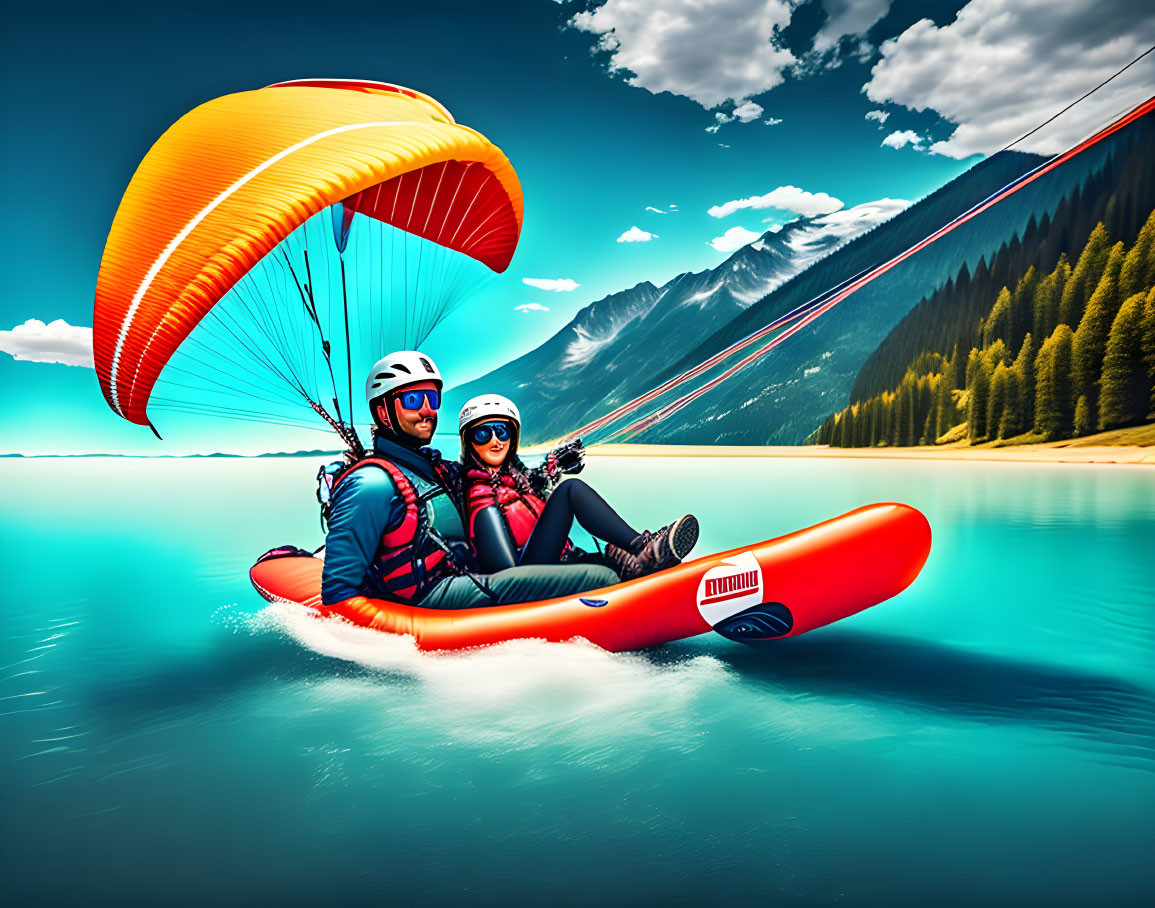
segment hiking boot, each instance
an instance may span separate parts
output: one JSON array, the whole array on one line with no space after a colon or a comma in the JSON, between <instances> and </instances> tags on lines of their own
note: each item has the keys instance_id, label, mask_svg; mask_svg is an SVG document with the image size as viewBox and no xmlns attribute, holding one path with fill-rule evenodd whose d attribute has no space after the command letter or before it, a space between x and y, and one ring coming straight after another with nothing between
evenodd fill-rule
<instances>
[{"instance_id":1,"label":"hiking boot","mask_svg":"<svg viewBox=\"0 0 1155 908\"><path fill-rule=\"evenodd\" d=\"M646 531L636 538L631 546L636 553L645 575L675 566L687 556L697 541L700 527L694 515L687 515L654 533Z\"/></svg>"},{"instance_id":2,"label":"hiking boot","mask_svg":"<svg viewBox=\"0 0 1155 908\"><path fill-rule=\"evenodd\" d=\"M645 571L639 558L629 550L608 543L603 551L622 581L632 580L644 575Z\"/></svg>"}]
</instances>

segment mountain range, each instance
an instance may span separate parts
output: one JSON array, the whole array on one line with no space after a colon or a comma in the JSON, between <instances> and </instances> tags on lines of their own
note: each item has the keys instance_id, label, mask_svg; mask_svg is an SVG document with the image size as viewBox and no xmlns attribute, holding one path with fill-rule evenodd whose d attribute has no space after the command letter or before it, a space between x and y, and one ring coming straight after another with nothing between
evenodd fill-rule
<instances>
[{"instance_id":1,"label":"mountain range","mask_svg":"<svg viewBox=\"0 0 1155 908\"><path fill-rule=\"evenodd\" d=\"M476 393L502 393L520 406L526 443L558 438L643 393L860 272L890 259L1045 160L1033 155L1006 150L984 160L913 205L889 199L816 217L802 218L767 232L708 271L681 274L660 288L647 281L592 303L541 346L484 376L446 392L447 407L455 408ZM726 382L632 440L656 443L717 444L799 444L831 413L846 405L860 367L912 308L955 276L965 262L972 270L1043 217L1051 217L1063 200L1129 147L1151 141L1150 115L1075 157L878 278Z\"/></svg>"}]
</instances>

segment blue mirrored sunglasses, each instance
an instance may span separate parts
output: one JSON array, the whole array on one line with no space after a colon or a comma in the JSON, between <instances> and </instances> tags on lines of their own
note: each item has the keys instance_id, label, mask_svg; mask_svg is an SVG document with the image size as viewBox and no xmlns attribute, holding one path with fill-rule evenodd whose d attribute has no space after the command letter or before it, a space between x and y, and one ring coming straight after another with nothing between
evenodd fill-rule
<instances>
[{"instance_id":1,"label":"blue mirrored sunglasses","mask_svg":"<svg viewBox=\"0 0 1155 908\"><path fill-rule=\"evenodd\" d=\"M401 407L407 410L416 411L420 409L424 401L428 401L430 408L437 410L440 404L440 396L438 390L411 390L398 393L397 400Z\"/></svg>"},{"instance_id":2,"label":"blue mirrored sunglasses","mask_svg":"<svg viewBox=\"0 0 1155 908\"><path fill-rule=\"evenodd\" d=\"M501 442L509 441L511 433L509 424L502 422L482 423L472 429L471 437L474 444L486 444L494 437Z\"/></svg>"}]
</instances>

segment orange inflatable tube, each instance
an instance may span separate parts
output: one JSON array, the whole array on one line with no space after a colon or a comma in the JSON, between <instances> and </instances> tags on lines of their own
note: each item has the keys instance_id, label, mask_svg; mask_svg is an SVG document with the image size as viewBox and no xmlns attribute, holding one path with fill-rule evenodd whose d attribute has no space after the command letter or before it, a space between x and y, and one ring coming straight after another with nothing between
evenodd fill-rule
<instances>
[{"instance_id":1,"label":"orange inflatable tube","mask_svg":"<svg viewBox=\"0 0 1155 908\"><path fill-rule=\"evenodd\" d=\"M448 611L419 608L359 596L327 609L320 601L322 560L305 554L260 560L249 572L254 587L267 601L299 603L323 617L333 616L389 633L411 635L423 650L458 650L526 637L558 642L582 638L610 651L636 650L715 630L731 639L752 641L794 636L837 621L899 594L915 580L930 553L931 533L927 519L915 509L895 502L870 505L785 536L697 559L640 579L576 595L539 602Z\"/></svg>"}]
</instances>

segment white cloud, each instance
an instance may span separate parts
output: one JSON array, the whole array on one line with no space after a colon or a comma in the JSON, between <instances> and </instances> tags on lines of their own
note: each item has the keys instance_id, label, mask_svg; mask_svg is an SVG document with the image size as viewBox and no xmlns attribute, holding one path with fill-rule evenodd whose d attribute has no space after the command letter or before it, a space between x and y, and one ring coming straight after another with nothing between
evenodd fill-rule
<instances>
[{"instance_id":1,"label":"white cloud","mask_svg":"<svg viewBox=\"0 0 1155 908\"><path fill-rule=\"evenodd\" d=\"M610 72L628 72L627 83L657 93L666 91L691 99L709 110L729 101L740 107L752 97L783 83L783 71L796 61L790 50L775 45L775 31L789 24L793 4L788 0L601 0L593 8L577 13L569 22L576 28L599 37L597 49L608 54Z\"/></svg>"},{"instance_id":2,"label":"white cloud","mask_svg":"<svg viewBox=\"0 0 1155 908\"><path fill-rule=\"evenodd\" d=\"M808 221L770 229L780 235L777 244L785 243L790 249L791 274L798 273L831 253L859 235L890 219L911 204L905 200L884 198L812 218ZM790 274L783 274L779 276L784 281Z\"/></svg>"},{"instance_id":3,"label":"white cloud","mask_svg":"<svg viewBox=\"0 0 1155 908\"><path fill-rule=\"evenodd\" d=\"M916 111L931 109L956 126L949 138L932 144L929 151L958 159L998 151L1109 77L1155 43L1155 7L1126 0L1100 0L1078 3L1057 3L1052 0L970 0L952 22L940 28L925 18L881 46L881 56L863 90L873 103L895 103ZM1072 145L1119 114L1148 98L1155 80L1155 55L1151 55L1015 148L1049 155Z\"/></svg>"},{"instance_id":4,"label":"white cloud","mask_svg":"<svg viewBox=\"0 0 1155 908\"><path fill-rule=\"evenodd\" d=\"M822 0L822 4L829 17L815 37L814 50L821 53L834 49L843 37L862 36L887 13L891 0Z\"/></svg>"},{"instance_id":5,"label":"white cloud","mask_svg":"<svg viewBox=\"0 0 1155 908\"><path fill-rule=\"evenodd\" d=\"M765 209L772 208L794 212L801 215L810 216L832 212L843 207L843 202L823 192L811 193L794 186L787 185L779 187L764 195L729 201L708 209L708 214L716 218L721 218L743 209Z\"/></svg>"},{"instance_id":6,"label":"white cloud","mask_svg":"<svg viewBox=\"0 0 1155 908\"><path fill-rule=\"evenodd\" d=\"M527 312L535 311L546 312L550 311L548 307L535 302L535 303L524 304L514 307L516 311Z\"/></svg>"},{"instance_id":7,"label":"white cloud","mask_svg":"<svg viewBox=\"0 0 1155 908\"><path fill-rule=\"evenodd\" d=\"M922 146L923 138L915 132L911 130L895 131L885 137L881 144L882 146L900 149L909 144L916 149L921 150Z\"/></svg>"},{"instance_id":8,"label":"white cloud","mask_svg":"<svg viewBox=\"0 0 1155 908\"><path fill-rule=\"evenodd\" d=\"M733 113L729 115L721 111L715 112L715 121L704 130L710 133L716 133L724 125L736 121L747 123L757 120L764 112L763 108L758 104L752 101L747 101L734 107Z\"/></svg>"},{"instance_id":9,"label":"white cloud","mask_svg":"<svg viewBox=\"0 0 1155 908\"><path fill-rule=\"evenodd\" d=\"M821 371L821 365L817 366L811 367L804 369L804 377L808 377L812 375L816 374Z\"/></svg>"},{"instance_id":10,"label":"white cloud","mask_svg":"<svg viewBox=\"0 0 1155 908\"><path fill-rule=\"evenodd\" d=\"M749 123L759 118L764 112L763 108L758 104L752 101L747 100L746 102L736 107L733 112L733 116L743 123Z\"/></svg>"},{"instance_id":11,"label":"white cloud","mask_svg":"<svg viewBox=\"0 0 1155 908\"><path fill-rule=\"evenodd\" d=\"M617 242L621 243L646 242L659 237L657 234L645 231L635 226L634 226L617 238Z\"/></svg>"},{"instance_id":12,"label":"white cloud","mask_svg":"<svg viewBox=\"0 0 1155 908\"><path fill-rule=\"evenodd\" d=\"M704 129L709 133L716 133L722 125L732 122L735 118L722 112L717 112L715 115L715 122Z\"/></svg>"},{"instance_id":13,"label":"white cloud","mask_svg":"<svg viewBox=\"0 0 1155 908\"><path fill-rule=\"evenodd\" d=\"M669 209L674 210L678 208L679 207L675 204L671 203L668 207Z\"/></svg>"},{"instance_id":14,"label":"white cloud","mask_svg":"<svg viewBox=\"0 0 1155 908\"><path fill-rule=\"evenodd\" d=\"M762 235L739 226L735 226L727 230L722 236L716 237L710 241L709 245L719 252L732 252L758 239Z\"/></svg>"},{"instance_id":15,"label":"white cloud","mask_svg":"<svg viewBox=\"0 0 1155 908\"><path fill-rule=\"evenodd\" d=\"M728 144L721 143L717 143L718 147L725 148L729 148L732 147Z\"/></svg>"},{"instance_id":16,"label":"white cloud","mask_svg":"<svg viewBox=\"0 0 1155 908\"><path fill-rule=\"evenodd\" d=\"M29 319L24 324L15 326L11 331L0 330L0 350L11 355L17 360L59 364L93 368L92 328L68 325L64 320L58 319L47 324L37 319Z\"/></svg>"},{"instance_id":17,"label":"white cloud","mask_svg":"<svg viewBox=\"0 0 1155 908\"><path fill-rule=\"evenodd\" d=\"M770 117L764 121L766 125L772 126L781 124L784 121L780 118Z\"/></svg>"},{"instance_id":18,"label":"white cloud","mask_svg":"<svg viewBox=\"0 0 1155 908\"><path fill-rule=\"evenodd\" d=\"M646 206L645 210L657 213L663 214L668 213L661 209L651 206Z\"/></svg>"},{"instance_id":19,"label":"white cloud","mask_svg":"<svg viewBox=\"0 0 1155 908\"><path fill-rule=\"evenodd\" d=\"M569 292L575 290L582 285L571 279L551 279L523 278L522 282L527 285L541 290L557 292Z\"/></svg>"},{"instance_id":20,"label":"white cloud","mask_svg":"<svg viewBox=\"0 0 1155 908\"><path fill-rule=\"evenodd\" d=\"M890 219L910 205L908 200L885 198L844 209L813 219L812 225L799 231L796 235L805 237L808 230L820 231L825 237L833 237L844 242Z\"/></svg>"},{"instance_id":21,"label":"white cloud","mask_svg":"<svg viewBox=\"0 0 1155 908\"><path fill-rule=\"evenodd\" d=\"M880 129L889 117L890 113L882 110L871 110L866 113L865 118L868 121L877 121Z\"/></svg>"}]
</instances>

